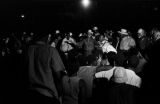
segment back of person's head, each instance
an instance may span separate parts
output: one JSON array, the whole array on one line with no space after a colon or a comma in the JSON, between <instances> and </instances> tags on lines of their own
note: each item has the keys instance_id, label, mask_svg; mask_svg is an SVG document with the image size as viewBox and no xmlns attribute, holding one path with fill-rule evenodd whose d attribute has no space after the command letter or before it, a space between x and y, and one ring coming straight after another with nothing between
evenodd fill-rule
<instances>
[{"instance_id":1,"label":"back of person's head","mask_svg":"<svg viewBox=\"0 0 160 104\"><path fill-rule=\"evenodd\" d=\"M91 55L87 57L87 65L91 66L90 65L96 66L97 64L97 56L95 55Z\"/></svg>"},{"instance_id":2,"label":"back of person's head","mask_svg":"<svg viewBox=\"0 0 160 104\"><path fill-rule=\"evenodd\" d=\"M78 71L80 66L79 61L75 59L72 63L71 61L67 69L67 71L68 75L71 76L76 73L78 72L76 71Z\"/></svg>"},{"instance_id":3,"label":"back of person's head","mask_svg":"<svg viewBox=\"0 0 160 104\"><path fill-rule=\"evenodd\" d=\"M128 58L128 67L134 69L138 66L139 62L139 60L137 56L135 55L134 55Z\"/></svg>"},{"instance_id":4,"label":"back of person's head","mask_svg":"<svg viewBox=\"0 0 160 104\"><path fill-rule=\"evenodd\" d=\"M48 43L49 41L49 35L45 32L43 32L39 33L41 32L37 33L34 39L34 41L41 41L45 43Z\"/></svg>"},{"instance_id":5,"label":"back of person's head","mask_svg":"<svg viewBox=\"0 0 160 104\"><path fill-rule=\"evenodd\" d=\"M111 66L114 66L115 61L116 57L116 53L114 52L109 52L108 54L107 52L108 60Z\"/></svg>"},{"instance_id":6,"label":"back of person's head","mask_svg":"<svg viewBox=\"0 0 160 104\"><path fill-rule=\"evenodd\" d=\"M100 62L100 65L104 66L105 65L109 65L107 53L105 51L102 55Z\"/></svg>"}]
</instances>

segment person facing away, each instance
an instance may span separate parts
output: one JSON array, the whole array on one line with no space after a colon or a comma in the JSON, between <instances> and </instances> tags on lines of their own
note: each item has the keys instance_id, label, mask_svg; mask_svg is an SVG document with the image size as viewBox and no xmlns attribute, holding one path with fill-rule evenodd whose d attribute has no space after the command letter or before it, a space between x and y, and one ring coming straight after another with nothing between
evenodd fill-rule
<instances>
[{"instance_id":1,"label":"person facing away","mask_svg":"<svg viewBox=\"0 0 160 104\"><path fill-rule=\"evenodd\" d=\"M71 63L67 71L67 73L69 75L64 76L63 79L63 91L62 100L62 104L85 104L85 99L86 89L86 85L83 79L77 76L77 72L79 68L79 64L77 60L75 58L75 61Z\"/></svg>"},{"instance_id":2,"label":"person facing away","mask_svg":"<svg viewBox=\"0 0 160 104\"><path fill-rule=\"evenodd\" d=\"M111 96L108 94L109 84L109 80L113 73L114 67L114 55L115 55L117 54L112 52L106 53L107 52L103 53L100 64L96 69L95 77L93 81L93 99L95 103L96 104L101 104L99 103L103 104L105 101L107 104L108 98L108 96Z\"/></svg>"},{"instance_id":3,"label":"person facing away","mask_svg":"<svg viewBox=\"0 0 160 104\"><path fill-rule=\"evenodd\" d=\"M136 95L139 93L136 93L140 90L138 90L141 86L141 78L135 73L135 69L137 66L139 62L138 63L138 58L135 56L133 56L128 59L128 68L121 67L120 65L120 67L116 67L110 80L110 87L109 91L110 95L113 95L109 97L109 100L110 104L136 104L137 102L138 101Z\"/></svg>"},{"instance_id":4,"label":"person facing away","mask_svg":"<svg viewBox=\"0 0 160 104\"><path fill-rule=\"evenodd\" d=\"M125 68L127 75L128 80L127 80L126 84L139 88L141 87L141 83L142 81L140 77L139 76L138 74L137 76L136 69L139 63L139 58L135 55L131 56L130 56L127 61L129 61L127 63L129 64L127 66L129 67Z\"/></svg>"},{"instance_id":5,"label":"person facing away","mask_svg":"<svg viewBox=\"0 0 160 104\"><path fill-rule=\"evenodd\" d=\"M109 90L110 96L112 93L112 97L109 98L109 100L110 104L135 104L137 103L136 99L137 91L140 91L137 89L141 87L141 78L135 74L135 72L131 69L133 68L126 69L122 67L116 67L116 68L113 73L113 76L111 78L110 83L111 81L110 86L111 86Z\"/></svg>"},{"instance_id":6,"label":"person facing away","mask_svg":"<svg viewBox=\"0 0 160 104\"><path fill-rule=\"evenodd\" d=\"M92 92L93 88L92 90L93 86L93 81L94 75L96 71L97 63L97 59L95 55L89 58L91 59L88 64L84 66L80 66L78 72L77 71L77 76L81 78L85 81L86 85L86 89L87 89L85 96L87 104L91 104L90 103L92 104Z\"/></svg>"},{"instance_id":7,"label":"person facing away","mask_svg":"<svg viewBox=\"0 0 160 104\"><path fill-rule=\"evenodd\" d=\"M76 41L72 38L74 37L71 37L71 33L67 34L66 36L62 41L61 48L62 52L64 52L67 57L69 51L73 50L74 46L73 48L73 45L76 45Z\"/></svg>"},{"instance_id":8,"label":"person facing away","mask_svg":"<svg viewBox=\"0 0 160 104\"><path fill-rule=\"evenodd\" d=\"M28 73L29 95L29 102L43 104L41 103L50 104L59 104L59 99L61 95L61 82L63 73L65 69L60 56L59 55L58 51L54 48L47 44L48 40L48 36L44 36L43 33L37 40L36 44L30 46L28 50L28 56L27 54L28 64Z\"/></svg>"}]
</instances>

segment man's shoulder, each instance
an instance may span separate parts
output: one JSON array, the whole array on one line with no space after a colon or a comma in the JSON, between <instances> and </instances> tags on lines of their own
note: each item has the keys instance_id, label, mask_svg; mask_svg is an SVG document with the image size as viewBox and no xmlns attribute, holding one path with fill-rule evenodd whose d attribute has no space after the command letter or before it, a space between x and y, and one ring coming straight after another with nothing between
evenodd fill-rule
<instances>
[{"instance_id":1,"label":"man's shoulder","mask_svg":"<svg viewBox=\"0 0 160 104\"><path fill-rule=\"evenodd\" d=\"M113 68L113 67L109 65L104 65L106 66L98 66L96 69L97 72L102 71L107 71Z\"/></svg>"},{"instance_id":2,"label":"man's shoulder","mask_svg":"<svg viewBox=\"0 0 160 104\"><path fill-rule=\"evenodd\" d=\"M48 47L51 52L53 52L54 55L55 52L58 53L58 51L55 47L49 46Z\"/></svg>"},{"instance_id":3,"label":"man's shoulder","mask_svg":"<svg viewBox=\"0 0 160 104\"><path fill-rule=\"evenodd\" d=\"M78 75L85 74L87 75L89 72L90 74L95 72L96 70L96 66L81 66L78 71L77 73Z\"/></svg>"},{"instance_id":4,"label":"man's shoulder","mask_svg":"<svg viewBox=\"0 0 160 104\"><path fill-rule=\"evenodd\" d=\"M127 74L130 78L131 76L136 78L137 79L141 79L133 70L129 69L125 69L127 73Z\"/></svg>"},{"instance_id":5,"label":"man's shoulder","mask_svg":"<svg viewBox=\"0 0 160 104\"><path fill-rule=\"evenodd\" d=\"M128 75L129 74L135 75L135 72L133 70L129 69L125 69Z\"/></svg>"},{"instance_id":6,"label":"man's shoulder","mask_svg":"<svg viewBox=\"0 0 160 104\"><path fill-rule=\"evenodd\" d=\"M67 38L63 38L62 41L67 41Z\"/></svg>"}]
</instances>

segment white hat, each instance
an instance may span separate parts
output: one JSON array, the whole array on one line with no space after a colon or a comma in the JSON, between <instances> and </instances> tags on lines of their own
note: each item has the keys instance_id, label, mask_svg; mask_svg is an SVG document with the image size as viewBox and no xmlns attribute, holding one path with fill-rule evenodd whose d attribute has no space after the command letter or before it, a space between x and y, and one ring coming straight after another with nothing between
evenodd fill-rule
<instances>
[{"instance_id":1,"label":"white hat","mask_svg":"<svg viewBox=\"0 0 160 104\"><path fill-rule=\"evenodd\" d=\"M89 29L88 32L89 33L93 34L92 30Z\"/></svg>"},{"instance_id":2,"label":"white hat","mask_svg":"<svg viewBox=\"0 0 160 104\"><path fill-rule=\"evenodd\" d=\"M142 34L144 31L145 30L141 28L137 30L139 31L136 33Z\"/></svg>"},{"instance_id":3,"label":"white hat","mask_svg":"<svg viewBox=\"0 0 160 104\"><path fill-rule=\"evenodd\" d=\"M58 34L61 32L58 30L57 29L55 33Z\"/></svg>"},{"instance_id":4,"label":"white hat","mask_svg":"<svg viewBox=\"0 0 160 104\"><path fill-rule=\"evenodd\" d=\"M94 32L95 31L98 30L98 27L94 26L96 27L93 27Z\"/></svg>"},{"instance_id":5,"label":"white hat","mask_svg":"<svg viewBox=\"0 0 160 104\"><path fill-rule=\"evenodd\" d=\"M80 32L79 37L83 36L82 32L81 34Z\"/></svg>"},{"instance_id":6,"label":"white hat","mask_svg":"<svg viewBox=\"0 0 160 104\"><path fill-rule=\"evenodd\" d=\"M73 33L71 32L69 32L69 36L73 36Z\"/></svg>"},{"instance_id":7,"label":"white hat","mask_svg":"<svg viewBox=\"0 0 160 104\"><path fill-rule=\"evenodd\" d=\"M120 29L122 30L117 32L124 35L128 35L128 33L126 29Z\"/></svg>"}]
</instances>

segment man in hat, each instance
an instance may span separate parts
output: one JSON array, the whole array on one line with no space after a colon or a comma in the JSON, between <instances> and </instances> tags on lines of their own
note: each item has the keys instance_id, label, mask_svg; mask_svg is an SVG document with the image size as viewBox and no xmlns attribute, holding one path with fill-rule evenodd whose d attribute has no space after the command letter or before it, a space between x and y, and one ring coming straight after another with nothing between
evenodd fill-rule
<instances>
[{"instance_id":1,"label":"man in hat","mask_svg":"<svg viewBox=\"0 0 160 104\"><path fill-rule=\"evenodd\" d=\"M122 39L120 43L120 50L129 50L130 48L135 46L136 44L134 39L130 36L129 35L128 31L125 29L121 29L121 31L119 31L120 35L121 35Z\"/></svg>"},{"instance_id":2,"label":"man in hat","mask_svg":"<svg viewBox=\"0 0 160 104\"><path fill-rule=\"evenodd\" d=\"M136 51L137 53L135 46L136 48L136 45L135 40L131 37L126 29L120 29L122 30L117 32L120 34L121 38L119 42L120 43L117 50L118 51L117 64L121 66L125 66L128 55L129 57L133 51L136 55Z\"/></svg>"}]
</instances>

